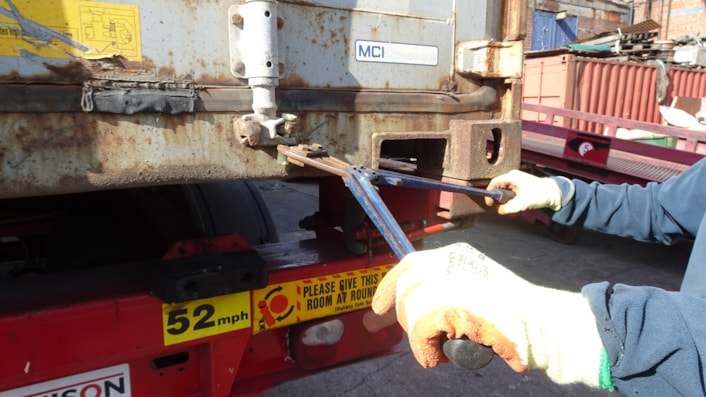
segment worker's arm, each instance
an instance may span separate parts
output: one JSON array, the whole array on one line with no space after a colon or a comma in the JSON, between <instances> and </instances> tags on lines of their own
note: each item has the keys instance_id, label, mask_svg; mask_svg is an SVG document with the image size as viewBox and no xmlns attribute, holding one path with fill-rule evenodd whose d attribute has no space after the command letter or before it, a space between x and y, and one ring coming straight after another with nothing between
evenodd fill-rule
<instances>
[{"instance_id":1,"label":"worker's arm","mask_svg":"<svg viewBox=\"0 0 706 397\"><path fill-rule=\"evenodd\" d=\"M706 392L703 364L706 360L706 323L703 319L706 312L706 297L686 293L668 291L651 287L636 287L618 284L611 287L607 282L586 285L581 292L587 299L595 316L603 344L606 350L613 382L617 390L632 396L703 396Z\"/></svg>"},{"instance_id":2,"label":"worker's arm","mask_svg":"<svg viewBox=\"0 0 706 397\"><path fill-rule=\"evenodd\" d=\"M551 219L557 223L585 228L644 241L653 241L671 245L679 237L694 237L706 210L706 159L700 161L683 173L662 183L648 183L645 187L627 184L615 185L586 182L559 177L540 178L518 171L513 171L492 180L488 188L505 188L513 190L516 194L515 198L497 207L500 214L515 213L529 209L550 208ZM490 200L485 201L490 205L495 204Z\"/></svg>"},{"instance_id":3,"label":"worker's arm","mask_svg":"<svg viewBox=\"0 0 706 397\"><path fill-rule=\"evenodd\" d=\"M595 387L612 388L608 363L588 301L581 294L544 288L527 282L467 244L454 244L440 249L410 253L384 277L373 298L372 307L377 314L384 314L396 309L398 321L408 333L410 344L415 357L423 367L432 367L446 360L441 345L442 338L457 339L466 337L480 344L489 346L518 373L534 369L544 370L556 383L582 383Z\"/></svg>"},{"instance_id":4,"label":"worker's arm","mask_svg":"<svg viewBox=\"0 0 706 397\"><path fill-rule=\"evenodd\" d=\"M650 287L610 286L607 282L585 286L581 292L588 301L596 319L600 336L607 353L614 382L618 390L629 395L702 395L706 393L703 364L706 359L706 322L702 321L706 308L706 296L679 292L672 292ZM533 192L504 213L517 212L532 208L548 208L547 202L561 202L559 208L552 208L549 213L554 221L646 241L657 241L669 245L681 236L690 237L696 236L689 267L697 270L706 265L704 237L706 202L706 160L701 160L685 172L661 184L651 183L644 187L629 185L605 185L561 178L536 178L527 174L517 178L509 174L497 177L496 186L516 190L517 196L522 196L522 190ZM691 275L685 282L700 279ZM556 190L549 182L555 183Z\"/></svg>"}]
</instances>

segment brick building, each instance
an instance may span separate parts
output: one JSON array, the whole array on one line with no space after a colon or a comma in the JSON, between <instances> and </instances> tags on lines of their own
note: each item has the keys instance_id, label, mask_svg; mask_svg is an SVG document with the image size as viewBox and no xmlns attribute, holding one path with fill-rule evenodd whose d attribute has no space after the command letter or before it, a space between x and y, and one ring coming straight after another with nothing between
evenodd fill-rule
<instances>
[{"instance_id":1,"label":"brick building","mask_svg":"<svg viewBox=\"0 0 706 397\"><path fill-rule=\"evenodd\" d=\"M670 39L688 34L693 34L706 36L706 0L634 0L634 18L636 22L652 19L662 26L659 33L659 38L664 39Z\"/></svg>"}]
</instances>

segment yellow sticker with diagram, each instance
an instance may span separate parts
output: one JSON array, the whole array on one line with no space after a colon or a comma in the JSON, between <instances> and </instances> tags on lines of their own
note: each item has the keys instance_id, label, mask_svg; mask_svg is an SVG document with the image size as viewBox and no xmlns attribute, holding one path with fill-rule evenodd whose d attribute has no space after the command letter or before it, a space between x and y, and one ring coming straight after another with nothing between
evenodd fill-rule
<instances>
[{"instance_id":1,"label":"yellow sticker with diagram","mask_svg":"<svg viewBox=\"0 0 706 397\"><path fill-rule=\"evenodd\" d=\"M163 335L164 345L166 346L247 328L251 327L251 317L250 310L251 306L250 291L231 294L176 304L162 304Z\"/></svg>"},{"instance_id":2,"label":"yellow sticker with diagram","mask_svg":"<svg viewBox=\"0 0 706 397\"><path fill-rule=\"evenodd\" d=\"M369 307L376 289L383 277L394 265L390 264L383 266L358 270L270 285L263 289L253 291L253 333L258 333L270 329L282 327L308 320L362 309Z\"/></svg>"},{"instance_id":3,"label":"yellow sticker with diagram","mask_svg":"<svg viewBox=\"0 0 706 397\"><path fill-rule=\"evenodd\" d=\"M138 5L118 4L78 0L0 0L0 56L12 56L58 58L81 57L87 59L97 59L118 56L134 61L142 61L139 10Z\"/></svg>"}]
</instances>

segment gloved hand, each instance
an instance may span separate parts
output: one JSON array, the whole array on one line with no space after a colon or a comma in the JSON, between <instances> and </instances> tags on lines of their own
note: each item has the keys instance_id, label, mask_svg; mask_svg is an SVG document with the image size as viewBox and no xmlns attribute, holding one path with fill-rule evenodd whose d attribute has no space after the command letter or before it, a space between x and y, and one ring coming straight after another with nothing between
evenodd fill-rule
<instances>
[{"instance_id":1,"label":"gloved hand","mask_svg":"<svg viewBox=\"0 0 706 397\"><path fill-rule=\"evenodd\" d=\"M498 214L510 214L519 212L530 209L534 209L549 208L555 211L561 210L562 202L562 196L558 184L550 178L542 178L517 170L511 170L509 173L493 178L487 187L488 190L499 188L512 190L516 195L515 197L505 203L498 206ZM485 198L485 202L489 206L495 205L495 201L491 198Z\"/></svg>"},{"instance_id":2,"label":"gloved hand","mask_svg":"<svg viewBox=\"0 0 706 397\"><path fill-rule=\"evenodd\" d=\"M458 243L443 248L415 252L408 255L383 278L373 298L372 309L376 314L384 314L396 308L398 321L407 332L414 356L421 365L428 368L448 361L440 345L440 336L446 336L450 339L459 339L465 336L477 343L489 346L515 371L524 372L530 369L542 369L557 383L581 382L594 387L599 387L599 372L603 350L593 315L586 300L579 294L535 286L514 274L468 244Z\"/></svg>"}]
</instances>

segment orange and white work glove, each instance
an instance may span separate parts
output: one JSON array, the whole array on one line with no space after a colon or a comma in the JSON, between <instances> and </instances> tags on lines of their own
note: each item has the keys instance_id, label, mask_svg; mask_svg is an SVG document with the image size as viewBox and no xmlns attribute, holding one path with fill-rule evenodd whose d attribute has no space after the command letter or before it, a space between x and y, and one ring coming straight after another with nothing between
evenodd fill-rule
<instances>
[{"instance_id":1,"label":"orange and white work glove","mask_svg":"<svg viewBox=\"0 0 706 397\"><path fill-rule=\"evenodd\" d=\"M562 207L562 193L556 181L551 178L545 177L539 177L517 170L512 170L507 173L494 178L487 187L488 190L499 188L512 190L516 196L504 204L498 205L498 214L510 214L532 209L537 209L548 208L558 212ZM485 201L488 206L494 205L495 201L491 198L486 198Z\"/></svg>"},{"instance_id":2,"label":"orange and white work glove","mask_svg":"<svg viewBox=\"0 0 706 397\"><path fill-rule=\"evenodd\" d=\"M458 243L437 249L410 253L383 278L373 298L372 309L377 314L384 314L396 308L397 320L407 332L412 351L417 361L424 367L430 368L448 360L442 351L441 338L459 339L465 336L477 343L488 346L514 370L520 372L536 369L544 370L553 381L560 384L581 383L594 387L605 386L598 381L602 359L607 362L594 317L587 302L581 294L540 287L524 280L468 244Z\"/></svg>"}]
</instances>

